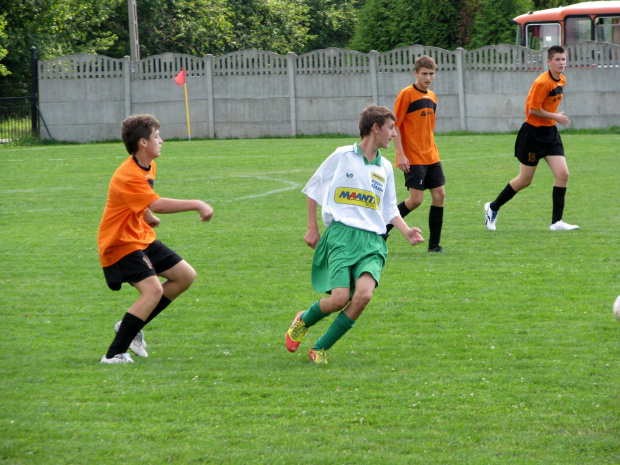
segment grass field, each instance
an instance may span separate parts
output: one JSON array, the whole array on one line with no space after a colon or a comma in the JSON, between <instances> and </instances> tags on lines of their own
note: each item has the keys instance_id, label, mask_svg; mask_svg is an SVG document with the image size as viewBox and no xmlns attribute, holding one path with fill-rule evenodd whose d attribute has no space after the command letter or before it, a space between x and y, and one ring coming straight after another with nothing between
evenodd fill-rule
<instances>
[{"instance_id":1,"label":"grass field","mask_svg":"<svg viewBox=\"0 0 620 465\"><path fill-rule=\"evenodd\" d=\"M305 198L299 190L333 148L355 139L280 139L165 142L155 188L161 196L205 199L215 208L215 217L206 225L193 212L164 216L157 236L187 259L199 273L195 285L144 330L150 356L123 367L98 364L113 337L113 327L138 294L127 286L115 294L106 288L96 250L96 234L111 174L126 156L121 143L14 148L0 146L0 463L5 464L473 464L620 464L620 324L612 317L612 303L620 292L618 182L620 171L619 134L564 134L571 176L564 219L581 227L578 231L550 233L552 174L543 162L533 184L501 209L496 233L485 230L482 204L493 199L518 170L512 151L515 135L440 135L437 140L448 181L442 254L427 254L425 246L412 247L396 232L390 236L388 261L373 300L353 330L331 349L329 365L317 366L307 360L307 348L325 331L331 319L312 327L297 354L287 353L283 337L294 315L318 299L310 284L311 249L303 242L306 225ZM406 221L427 231L429 197ZM405 194L400 173L396 172L400 200Z\"/></svg>"}]
</instances>

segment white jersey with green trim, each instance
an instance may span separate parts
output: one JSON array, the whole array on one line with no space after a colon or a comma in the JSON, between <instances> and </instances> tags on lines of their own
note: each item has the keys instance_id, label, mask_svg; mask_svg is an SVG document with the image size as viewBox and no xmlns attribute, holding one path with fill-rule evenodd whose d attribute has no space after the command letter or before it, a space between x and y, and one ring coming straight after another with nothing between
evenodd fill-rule
<instances>
[{"instance_id":1,"label":"white jersey with green trim","mask_svg":"<svg viewBox=\"0 0 620 465\"><path fill-rule=\"evenodd\" d=\"M348 226L381 234L386 234L386 224L401 213L398 211L392 163L378 152L377 157L372 162L368 162L357 143L352 145L339 147L324 161L305 186L302 192L322 206L322 219L327 228L334 220Z\"/></svg>"}]
</instances>

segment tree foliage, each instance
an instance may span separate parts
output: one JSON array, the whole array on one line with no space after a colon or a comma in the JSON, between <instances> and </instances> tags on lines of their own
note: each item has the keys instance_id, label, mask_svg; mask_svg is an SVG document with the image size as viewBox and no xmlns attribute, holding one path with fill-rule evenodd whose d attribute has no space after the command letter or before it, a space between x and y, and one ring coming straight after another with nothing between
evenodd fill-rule
<instances>
[{"instance_id":1,"label":"tree foliage","mask_svg":"<svg viewBox=\"0 0 620 465\"><path fill-rule=\"evenodd\" d=\"M360 51L385 51L399 47L418 44L452 50L458 47L472 48L503 42L513 43L515 27L512 18L529 10L548 8L577 2L559 0L150 0L137 2L140 52L142 57L171 52L202 56L207 54L220 55L238 50L251 49L266 50L281 54L292 51L298 53L330 47L348 47ZM30 46L36 47L41 60L82 52L120 58L130 54L127 0L0 0L0 73L3 77L0 95L7 95L7 88L16 89L18 93L26 92L29 86L30 64Z\"/></svg>"},{"instance_id":2,"label":"tree foliage","mask_svg":"<svg viewBox=\"0 0 620 465\"><path fill-rule=\"evenodd\" d=\"M367 0L360 13L354 36L350 44L351 48L364 52L374 49L378 51L386 51L398 47L416 44L452 49L458 46L458 35L459 27L458 14L462 8L463 0L436 0L432 1L422 0Z\"/></svg>"},{"instance_id":3,"label":"tree foliage","mask_svg":"<svg viewBox=\"0 0 620 465\"><path fill-rule=\"evenodd\" d=\"M7 55L8 51L5 47L7 40L7 36L4 30L7 24L5 18L5 14L0 14L0 61ZM0 63L0 76L5 76L10 73L4 64Z\"/></svg>"},{"instance_id":4,"label":"tree foliage","mask_svg":"<svg viewBox=\"0 0 620 465\"><path fill-rule=\"evenodd\" d=\"M220 55L238 50L251 49L266 50L282 54L289 52L304 53L313 49L346 45L352 36L358 8L363 0L139 0L137 5L140 53L142 57L171 52L202 56L207 54ZM6 20L5 37L2 33L2 22L0 18L0 68L4 74L11 73L9 80L15 83L22 94L29 86L30 65L30 46L36 47L41 60L82 52L120 58L130 54L127 0L0 0L0 11ZM5 94L7 86L1 86L0 93Z\"/></svg>"},{"instance_id":5,"label":"tree foliage","mask_svg":"<svg viewBox=\"0 0 620 465\"><path fill-rule=\"evenodd\" d=\"M353 37L358 12L365 0L305 0L305 3L308 7L308 40L304 47L300 52L304 52L331 47L345 48Z\"/></svg>"},{"instance_id":6,"label":"tree foliage","mask_svg":"<svg viewBox=\"0 0 620 465\"><path fill-rule=\"evenodd\" d=\"M114 43L115 35L104 26L115 10L125 0L0 0L0 9L3 13L7 23L5 30L7 55L0 62L12 75L3 79L10 81L11 89L7 91L3 85L3 93L24 93L30 85L30 46L36 47L41 58L46 59L80 52L93 53L108 49Z\"/></svg>"},{"instance_id":7,"label":"tree foliage","mask_svg":"<svg viewBox=\"0 0 620 465\"><path fill-rule=\"evenodd\" d=\"M532 5L531 0L477 0L478 11L473 20L467 34L468 38L466 44L467 48L473 49L488 45L504 43L515 44L515 24L512 19L532 9Z\"/></svg>"}]
</instances>

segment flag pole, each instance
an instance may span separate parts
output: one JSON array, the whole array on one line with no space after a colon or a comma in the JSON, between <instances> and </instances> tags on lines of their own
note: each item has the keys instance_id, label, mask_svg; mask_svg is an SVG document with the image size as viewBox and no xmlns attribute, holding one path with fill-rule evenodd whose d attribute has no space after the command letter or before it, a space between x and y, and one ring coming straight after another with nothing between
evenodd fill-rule
<instances>
[{"instance_id":1,"label":"flag pole","mask_svg":"<svg viewBox=\"0 0 620 465\"><path fill-rule=\"evenodd\" d=\"M191 141L191 137L190 120L188 102L187 89L187 85L185 81L184 86L185 95L186 111L188 133L189 141Z\"/></svg>"},{"instance_id":2,"label":"flag pole","mask_svg":"<svg viewBox=\"0 0 620 465\"><path fill-rule=\"evenodd\" d=\"M184 86L185 99L186 109L186 114L188 130L188 137L191 142L191 136L190 121L187 90L186 77L185 68L182 68L181 70L173 80L178 84L179 87Z\"/></svg>"}]
</instances>

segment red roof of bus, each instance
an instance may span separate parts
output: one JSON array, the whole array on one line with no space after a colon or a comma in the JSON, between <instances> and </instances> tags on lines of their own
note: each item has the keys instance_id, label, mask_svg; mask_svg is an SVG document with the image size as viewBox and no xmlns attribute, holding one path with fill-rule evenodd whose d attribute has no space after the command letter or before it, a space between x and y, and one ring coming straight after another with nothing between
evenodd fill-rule
<instances>
[{"instance_id":1,"label":"red roof of bus","mask_svg":"<svg viewBox=\"0 0 620 465\"><path fill-rule=\"evenodd\" d=\"M528 13L514 18L513 21L522 24L528 22L551 21L557 21L562 19L566 16L577 15L589 15L616 14L620 15L620 1L595 1L591 2L585 2L562 7L543 10Z\"/></svg>"}]
</instances>

